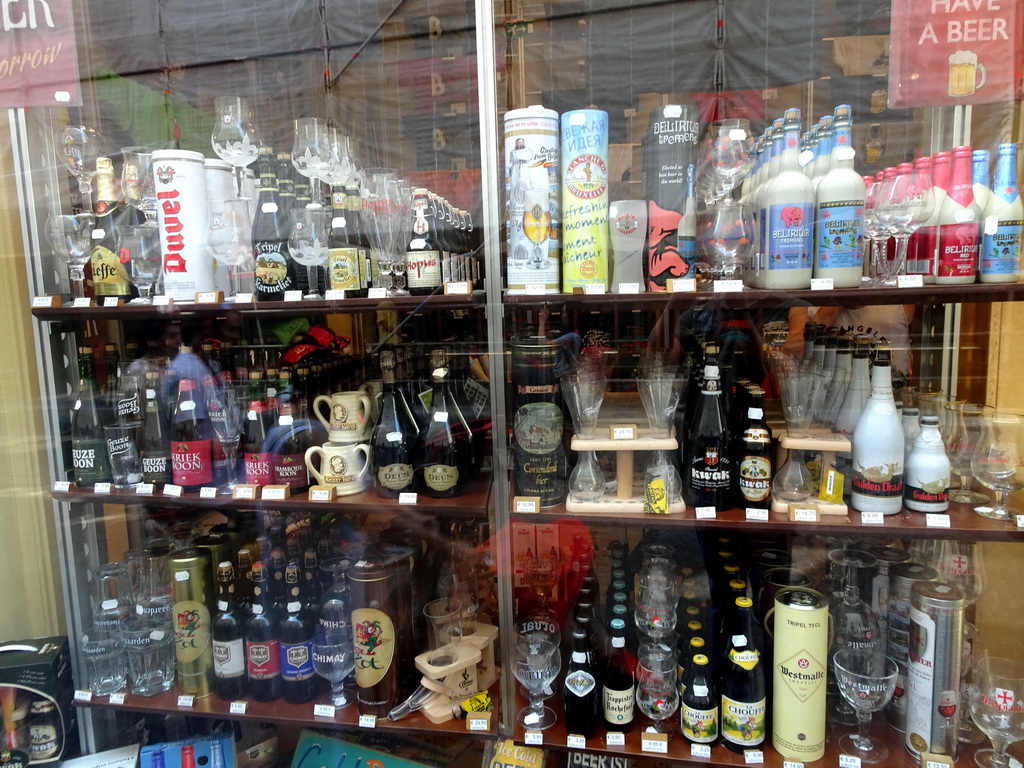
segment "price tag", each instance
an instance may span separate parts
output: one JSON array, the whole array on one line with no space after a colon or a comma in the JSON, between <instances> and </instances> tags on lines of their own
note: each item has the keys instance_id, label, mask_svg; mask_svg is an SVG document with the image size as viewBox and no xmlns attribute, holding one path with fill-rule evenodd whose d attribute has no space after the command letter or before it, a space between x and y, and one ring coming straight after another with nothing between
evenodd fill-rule
<instances>
[{"instance_id":1,"label":"price tag","mask_svg":"<svg viewBox=\"0 0 1024 768\"><path fill-rule=\"evenodd\" d=\"M880 512L861 512L861 524L866 525L882 525L884 522L884 515Z\"/></svg>"},{"instance_id":2,"label":"price tag","mask_svg":"<svg viewBox=\"0 0 1024 768\"><path fill-rule=\"evenodd\" d=\"M926 515L926 526L930 528L950 528L950 516L947 514L940 514L930 513Z\"/></svg>"},{"instance_id":3,"label":"price tag","mask_svg":"<svg viewBox=\"0 0 1024 768\"><path fill-rule=\"evenodd\" d=\"M140 483L136 488L136 495L152 495L154 491L154 485L151 483Z\"/></svg>"},{"instance_id":4,"label":"price tag","mask_svg":"<svg viewBox=\"0 0 1024 768\"><path fill-rule=\"evenodd\" d=\"M445 293L449 295L467 295L471 293L470 285L468 281L457 281L445 283L444 288Z\"/></svg>"},{"instance_id":5,"label":"price tag","mask_svg":"<svg viewBox=\"0 0 1024 768\"><path fill-rule=\"evenodd\" d=\"M211 486L205 486L200 488L199 496L203 499L215 499L218 494L218 488Z\"/></svg>"},{"instance_id":6,"label":"price tag","mask_svg":"<svg viewBox=\"0 0 1024 768\"><path fill-rule=\"evenodd\" d=\"M373 715L360 715L358 721L359 728L367 728L374 729L376 726L377 717Z\"/></svg>"},{"instance_id":7,"label":"price tag","mask_svg":"<svg viewBox=\"0 0 1024 768\"><path fill-rule=\"evenodd\" d=\"M769 521L769 514L768 510L763 509L747 508L745 512L745 517L747 521Z\"/></svg>"},{"instance_id":8,"label":"price tag","mask_svg":"<svg viewBox=\"0 0 1024 768\"><path fill-rule=\"evenodd\" d=\"M617 427L612 430L612 440L633 440L636 436L635 429L632 427Z\"/></svg>"},{"instance_id":9,"label":"price tag","mask_svg":"<svg viewBox=\"0 0 1024 768\"><path fill-rule=\"evenodd\" d=\"M69 492L71 484L69 481L56 481L54 484L53 490L57 492Z\"/></svg>"},{"instance_id":10,"label":"price tag","mask_svg":"<svg viewBox=\"0 0 1024 768\"><path fill-rule=\"evenodd\" d=\"M619 283L618 290L619 294L640 294L640 283L630 282L632 283Z\"/></svg>"},{"instance_id":11,"label":"price tag","mask_svg":"<svg viewBox=\"0 0 1024 768\"><path fill-rule=\"evenodd\" d=\"M229 706L229 713L234 714L245 715L247 708L247 701L232 701Z\"/></svg>"},{"instance_id":12,"label":"price tag","mask_svg":"<svg viewBox=\"0 0 1024 768\"><path fill-rule=\"evenodd\" d=\"M255 499L255 493L256 487L249 485L241 485L243 486L238 486L233 489L233 498L240 499L246 499L250 500Z\"/></svg>"},{"instance_id":13,"label":"price tag","mask_svg":"<svg viewBox=\"0 0 1024 768\"><path fill-rule=\"evenodd\" d=\"M158 306L167 306L171 305L172 301L171 297L166 295L157 295L153 297L153 305Z\"/></svg>"},{"instance_id":14,"label":"price tag","mask_svg":"<svg viewBox=\"0 0 1024 768\"><path fill-rule=\"evenodd\" d=\"M673 293L687 293L696 292L696 280L693 278L681 278L677 279L672 279L668 281L669 287L669 291Z\"/></svg>"},{"instance_id":15,"label":"price tag","mask_svg":"<svg viewBox=\"0 0 1024 768\"><path fill-rule=\"evenodd\" d=\"M797 522L816 522L818 519L818 513L816 509L810 508L794 508L792 519Z\"/></svg>"},{"instance_id":16,"label":"price tag","mask_svg":"<svg viewBox=\"0 0 1024 768\"><path fill-rule=\"evenodd\" d=\"M742 280L715 280L713 284L715 293L739 292L744 288Z\"/></svg>"},{"instance_id":17,"label":"price tag","mask_svg":"<svg viewBox=\"0 0 1024 768\"><path fill-rule=\"evenodd\" d=\"M923 287L923 275L900 275L897 279L897 287L902 288L919 288Z\"/></svg>"},{"instance_id":18,"label":"price tag","mask_svg":"<svg viewBox=\"0 0 1024 768\"><path fill-rule=\"evenodd\" d=\"M278 501L286 499L285 490L283 487L268 487L263 488L261 498L265 500L273 500Z\"/></svg>"},{"instance_id":19,"label":"price tag","mask_svg":"<svg viewBox=\"0 0 1024 768\"><path fill-rule=\"evenodd\" d=\"M181 497L183 490L181 486L173 484L165 484L163 490L163 494L166 496Z\"/></svg>"},{"instance_id":20,"label":"price tag","mask_svg":"<svg viewBox=\"0 0 1024 768\"><path fill-rule=\"evenodd\" d=\"M625 734L620 732L606 732L606 744L609 746L625 746Z\"/></svg>"},{"instance_id":21,"label":"price tag","mask_svg":"<svg viewBox=\"0 0 1024 768\"><path fill-rule=\"evenodd\" d=\"M190 695L179 695L177 698L177 706L183 708L192 708L194 703L194 696Z\"/></svg>"},{"instance_id":22,"label":"price tag","mask_svg":"<svg viewBox=\"0 0 1024 768\"><path fill-rule=\"evenodd\" d=\"M91 690L75 690L74 695L74 700L82 702L91 702L93 695Z\"/></svg>"},{"instance_id":23,"label":"price tag","mask_svg":"<svg viewBox=\"0 0 1024 768\"><path fill-rule=\"evenodd\" d=\"M710 758L712 754L711 746L707 744L691 744L691 757Z\"/></svg>"},{"instance_id":24,"label":"price tag","mask_svg":"<svg viewBox=\"0 0 1024 768\"><path fill-rule=\"evenodd\" d=\"M325 292L325 299L329 301L337 301L344 300L345 296L344 290L340 289L330 289Z\"/></svg>"},{"instance_id":25,"label":"price tag","mask_svg":"<svg viewBox=\"0 0 1024 768\"><path fill-rule=\"evenodd\" d=\"M336 709L333 705L321 704L316 704L313 709L313 713L315 717L335 718Z\"/></svg>"},{"instance_id":26,"label":"price tag","mask_svg":"<svg viewBox=\"0 0 1024 768\"><path fill-rule=\"evenodd\" d=\"M296 290L289 290L284 292L284 301L289 302L300 302L303 300L303 296L302 291Z\"/></svg>"},{"instance_id":27,"label":"price tag","mask_svg":"<svg viewBox=\"0 0 1024 768\"><path fill-rule=\"evenodd\" d=\"M120 299L114 295L113 297L104 297L103 303L102 307L116 307L120 306Z\"/></svg>"},{"instance_id":28,"label":"price tag","mask_svg":"<svg viewBox=\"0 0 1024 768\"><path fill-rule=\"evenodd\" d=\"M527 745L543 745L543 732L539 731L526 731L524 740ZM536 719L536 715L533 715L534 719ZM526 716L530 718L530 715Z\"/></svg>"},{"instance_id":29,"label":"price tag","mask_svg":"<svg viewBox=\"0 0 1024 768\"><path fill-rule=\"evenodd\" d=\"M434 413L433 420L434 422L443 423L448 421L448 412L444 411L439 411Z\"/></svg>"},{"instance_id":30,"label":"price tag","mask_svg":"<svg viewBox=\"0 0 1024 768\"><path fill-rule=\"evenodd\" d=\"M52 306L52 302L53 300L51 296L37 296L33 298L32 307L35 308L48 308Z\"/></svg>"},{"instance_id":31,"label":"price tag","mask_svg":"<svg viewBox=\"0 0 1024 768\"><path fill-rule=\"evenodd\" d=\"M205 291L196 293L196 303L202 304L211 303L218 303L218 291Z\"/></svg>"},{"instance_id":32,"label":"price tag","mask_svg":"<svg viewBox=\"0 0 1024 768\"><path fill-rule=\"evenodd\" d=\"M418 494L415 492L403 492L399 494L399 504L409 505L413 505L417 504Z\"/></svg>"},{"instance_id":33,"label":"price tag","mask_svg":"<svg viewBox=\"0 0 1024 768\"><path fill-rule=\"evenodd\" d=\"M544 295L546 292L546 288L545 284L526 284L523 291L527 295Z\"/></svg>"},{"instance_id":34,"label":"price tag","mask_svg":"<svg viewBox=\"0 0 1024 768\"><path fill-rule=\"evenodd\" d=\"M321 488L311 490L310 495L310 501L331 501L330 491L326 489Z\"/></svg>"},{"instance_id":35,"label":"price tag","mask_svg":"<svg viewBox=\"0 0 1024 768\"><path fill-rule=\"evenodd\" d=\"M744 750L744 758L746 764L763 764L764 760L764 755L762 750Z\"/></svg>"},{"instance_id":36,"label":"price tag","mask_svg":"<svg viewBox=\"0 0 1024 768\"><path fill-rule=\"evenodd\" d=\"M695 508L696 519L715 519L717 514L717 509L713 506L704 506Z\"/></svg>"},{"instance_id":37,"label":"price tag","mask_svg":"<svg viewBox=\"0 0 1024 768\"><path fill-rule=\"evenodd\" d=\"M1024 528L1024 515L1015 515L1015 522L1018 529Z\"/></svg>"},{"instance_id":38,"label":"price tag","mask_svg":"<svg viewBox=\"0 0 1024 768\"><path fill-rule=\"evenodd\" d=\"M94 492L100 494L105 494L110 493L111 489L111 483L107 482L99 482L94 484Z\"/></svg>"},{"instance_id":39,"label":"price tag","mask_svg":"<svg viewBox=\"0 0 1024 768\"><path fill-rule=\"evenodd\" d=\"M587 284L583 286L583 293L586 295L604 295L606 292L606 286L602 283L594 283L592 284Z\"/></svg>"},{"instance_id":40,"label":"price tag","mask_svg":"<svg viewBox=\"0 0 1024 768\"><path fill-rule=\"evenodd\" d=\"M804 762L784 760L783 763L783 768L805 768Z\"/></svg>"},{"instance_id":41,"label":"price tag","mask_svg":"<svg viewBox=\"0 0 1024 768\"><path fill-rule=\"evenodd\" d=\"M586 738L579 735L569 734L567 736L566 743L567 747L575 749L586 749Z\"/></svg>"},{"instance_id":42,"label":"price tag","mask_svg":"<svg viewBox=\"0 0 1024 768\"><path fill-rule=\"evenodd\" d=\"M539 512L537 501L534 499L517 499L515 503L515 511L518 513L535 513Z\"/></svg>"},{"instance_id":43,"label":"price tag","mask_svg":"<svg viewBox=\"0 0 1024 768\"><path fill-rule=\"evenodd\" d=\"M833 280L832 278L813 278L811 281L810 287L812 291L821 291L823 290L830 291L834 289Z\"/></svg>"},{"instance_id":44,"label":"price tag","mask_svg":"<svg viewBox=\"0 0 1024 768\"><path fill-rule=\"evenodd\" d=\"M56 91L54 95L54 101L61 103L66 103L70 102L71 98L70 92L61 90L63 91Z\"/></svg>"},{"instance_id":45,"label":"price tag","mask_svg":"<svg viewBox=\"0 0 1024 768\"><path fill-rule=\"evenodd\" d=\"M489 724L487 719L477 717L469 719L468 728L471 731L482 731L486 732L489 728Z\"/></svg>"},{"instance_id":46,"label":"price tag","mask_svg":"<svg viewBox=\"0 0 1024 768\"><path fill-rule=\"evenodd\" d=\"M250 292L240 292L235 295L234 299L234 303L253 303L253 294Z\"/></svg>"},{"instance_id":47,"label":"price tag","mask_svg":"<svg viewBox=\"0 0 1024 768\"><path fill-rule=\"evenodd\" d=\"M125 703L125 699L126 693L121 692L110 693L109 700L110 705L122 705Z\"/></svg>"},{"instance_id":48,"label":"price tag","mask_svg":"<svg viewBox=\"0 0 1024 768\"><path fill-rule=\"evenodd\" d=\"M92 300L88 298L75 298L72 305L73 307L78 308L88 307L92 306Z\"/></svg>"},{"instance_id":49,"label":"price tag","mask_svg":"<svg viewBox=\"0 0 1024 768\"><path fill-rule=\"evenodd\" d=\"M387 294L386 289L382 287L373 287L368 289L368 299L382 299L386 298Z\"/></svg>"},{"instance_id":50,"label":"price tag","mask_svg":"<svg viewBox=\"0 0 1024 768\"><path fill-rule=\"evenodd\" d=\"M852 755L840 754L838 762L840 768L861 768L861 758Z\"/></svg>"},{"instance_id":51,"label":"price tag","mask_svg":"<svg viewBox=\"0 0 1024 768\"><path fill-rule=\"evenodd\" d=\"M667 754L668 748L667 734L651 733L643 733L641 737L641 750L644 752Z\"/></svg>"}]
</instances>

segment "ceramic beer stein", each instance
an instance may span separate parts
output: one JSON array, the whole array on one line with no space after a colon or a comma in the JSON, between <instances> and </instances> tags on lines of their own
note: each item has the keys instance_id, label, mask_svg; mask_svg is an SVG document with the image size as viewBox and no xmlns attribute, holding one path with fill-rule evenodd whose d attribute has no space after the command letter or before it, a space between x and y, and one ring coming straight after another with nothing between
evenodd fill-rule
<instances>
[{"instance_id":1,"label":"ceramic beer stein","mask_svg":"<svg viewBox=\"0 0 1024 768\"><path fill-rule=\"evenodd\" d=\"M342 445L327 443L322 446L312 446L305 452L305 462L309 472L316 478L318 485L333 485L337 495L351 495L367 490L369 483L369 473L370 455L369 446L365 444L346 444ZM319 470L314 464L314 459L319 455Z\"/></svg>"},{"instance_id":2,"label":"ceramic beer stein","mask_svg":"<svg viewBox=\"0 0 1024 768\"><path fill-rule=\"evenodd\" d=\"M316 416L327 429L330 443L347 444L357 443L367 438L373 422L372 417L373 410L371 398L362 390L337 392L329 396L323 395L315 397L313 410ZM324 416L325 410L329 416Z\"/></svg>"}]
</instances>

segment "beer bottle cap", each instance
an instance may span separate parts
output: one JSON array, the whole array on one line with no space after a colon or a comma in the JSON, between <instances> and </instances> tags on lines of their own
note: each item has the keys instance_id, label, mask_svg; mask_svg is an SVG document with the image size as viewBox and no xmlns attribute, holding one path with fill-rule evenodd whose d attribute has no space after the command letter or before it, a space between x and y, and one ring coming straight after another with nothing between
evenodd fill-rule
<instances>
[{"instance_id":1,"label":"beer bottle cap","mask_svg":"<svg viewBox=\"0 0 1024 768\"><path fill-rule=\"evenodd\" d=\"M693 664L700 666L706 665L710 662L707 656L703 654L694 655L692 660Z\"/></svg>"},{"instance_id":2,"label":"beer bottle cap","mask_svg":"<svg viewBox=\"0 0 1024 768\"><path fill-rule=\"evenodd\" d=\"M735 605L742 608L748 608L752 607L752 600L748 597L736 597Z\"/></svg>"}]
</instances>

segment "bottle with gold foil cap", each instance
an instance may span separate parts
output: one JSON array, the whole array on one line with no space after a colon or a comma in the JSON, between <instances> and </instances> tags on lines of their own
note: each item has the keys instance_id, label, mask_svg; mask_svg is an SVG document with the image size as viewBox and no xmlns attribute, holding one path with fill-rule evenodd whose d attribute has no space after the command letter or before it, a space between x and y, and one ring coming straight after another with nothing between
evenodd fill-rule
<instances>
[{"instance_id":1,"label":"bottle with gold foil cap","mask_svg":"<svg viewBox=\"0 0 1024 768\"><path fill-rule=\"evenodd\" d=\"M176 638L177 684L179 693L201 697L210 696L215 690L214 662L211 631L212 625L210 606L213 600L211 567L208 554L189 548L168 559L168 570L173 590L172 616Z\"/></svg>"}]
</instances>

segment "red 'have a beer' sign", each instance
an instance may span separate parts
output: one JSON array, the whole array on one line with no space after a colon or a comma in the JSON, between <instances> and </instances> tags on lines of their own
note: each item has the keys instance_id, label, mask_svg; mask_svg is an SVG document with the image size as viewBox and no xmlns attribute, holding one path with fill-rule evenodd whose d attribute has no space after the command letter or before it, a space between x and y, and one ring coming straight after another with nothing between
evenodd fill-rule
<instances>
[{"instance_id":1,"label":"red 'have a beer' sign","mask_svg":"<svg viewBox=\"0 0 1024 768\"><path fill-rule=\"evenodd\" d=\"M71 10L71 0L1 0L0 5L0 107L25 107L81 104L74 23Z\"/></svg>"},{"instance_id":2,"label":"red 'have a beer' sign","mask_svg":"<svg viewBox=\"0 0 1024 768\"><path fill-rule=\"evenodd\" d=\"M983 103L1014 100L1021 91L1022 51L1021 27L1023 19L1020 0L893 0L891 20L891 53L889 83L889 106L897 108Z\"/></svg>"}]
</instances>

